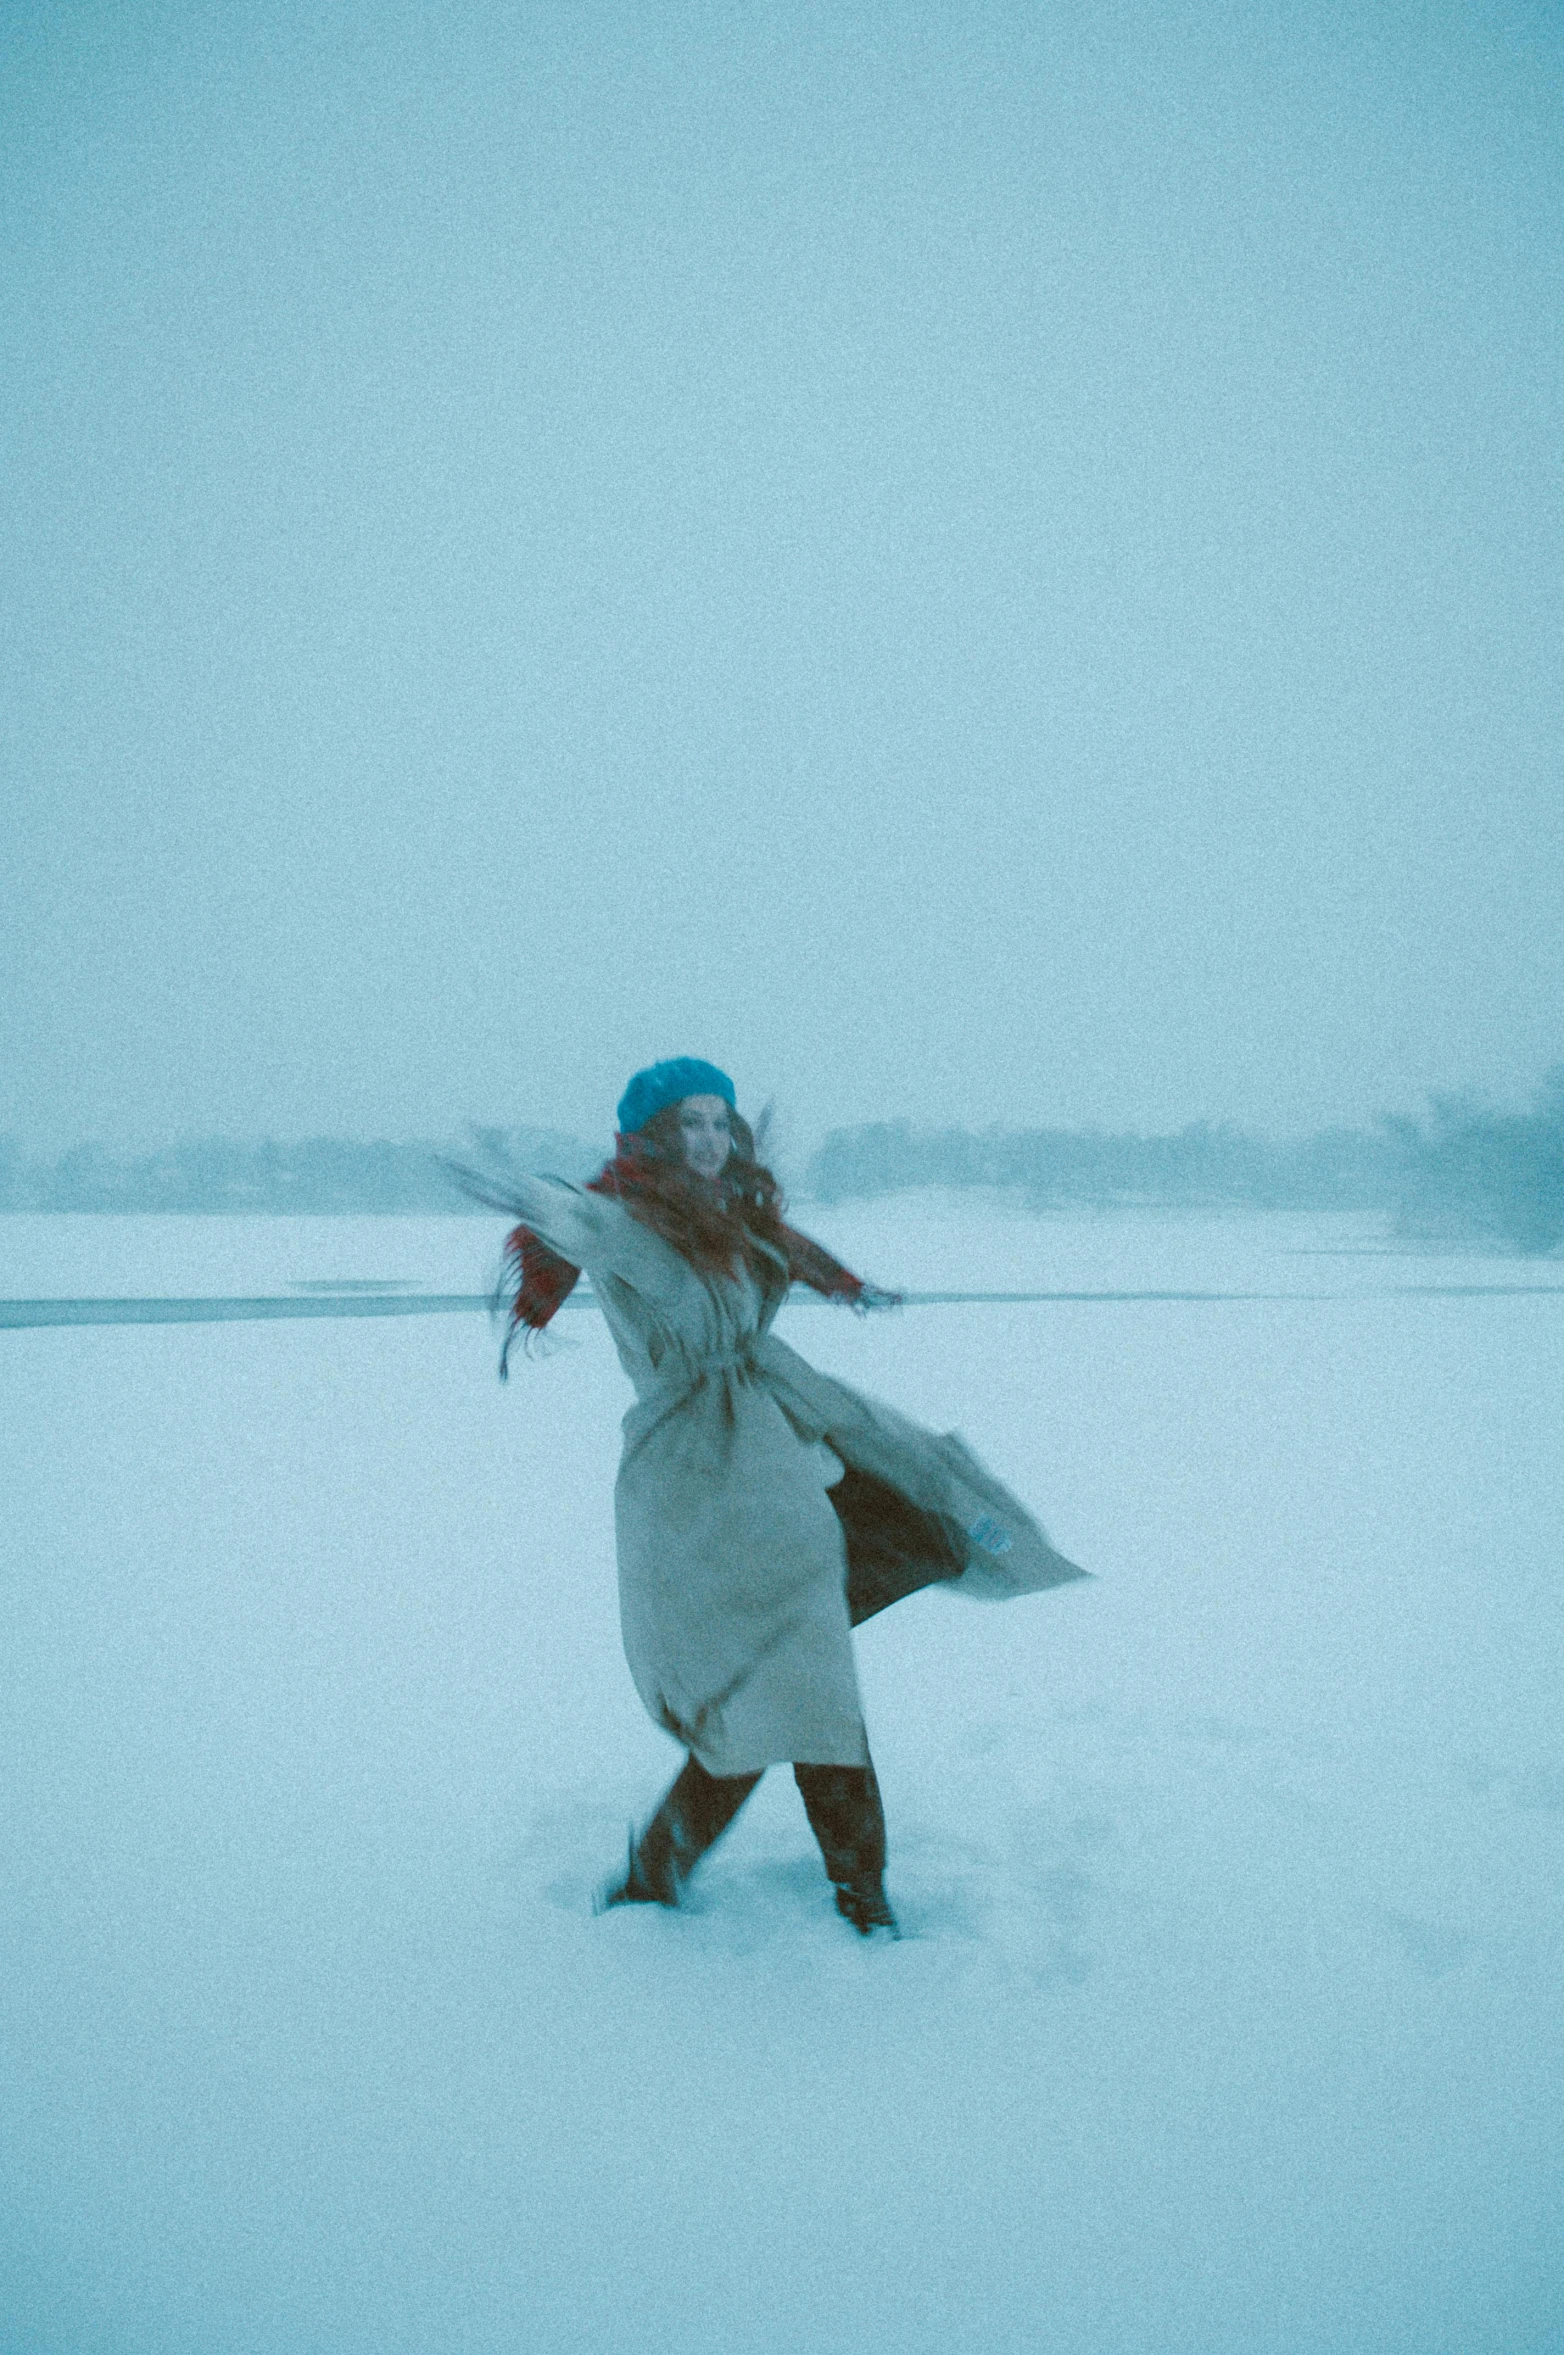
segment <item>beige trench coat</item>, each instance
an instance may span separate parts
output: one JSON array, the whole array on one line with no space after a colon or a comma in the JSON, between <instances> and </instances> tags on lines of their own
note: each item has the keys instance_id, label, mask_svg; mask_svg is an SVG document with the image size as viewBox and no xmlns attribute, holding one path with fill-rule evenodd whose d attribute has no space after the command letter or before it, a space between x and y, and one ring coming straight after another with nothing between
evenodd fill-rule
<instances>
[{"instance_id":1,"label":"beige trench coat","mask_svg":"<svg viewBox=\"0 0 1564 2355\"><path fill-rule=\"evenodd\" d=\"M1054 1553L1036 1522L952 1435L941 1437L816 1371L768 1331L782 1297L764 1293L747 1272L708 1278L616 1201L546 1178L514 1180L516 1211L553 1249L586 1271L637 1397L625 1418L615 1503L622 1632L631 1673L647 1711L718 1776L755 1772L774 1762L863 1765L868 1755L851 1641L843 1526L827 1492L848 1466L884 1485L942 1530L948 1558L893 1591L938 1574L972 1596L997 1599L1087 1575ZM860 1618L892 1596L884 1591L856 1611Z\"/></svg>"}]
</instances>

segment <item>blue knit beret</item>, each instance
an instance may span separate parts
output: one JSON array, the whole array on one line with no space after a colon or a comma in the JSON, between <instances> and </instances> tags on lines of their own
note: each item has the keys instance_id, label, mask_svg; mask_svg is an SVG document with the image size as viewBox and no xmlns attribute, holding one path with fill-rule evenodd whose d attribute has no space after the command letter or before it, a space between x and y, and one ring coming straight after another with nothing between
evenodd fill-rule
<instances>
[{"instance_id":1,"label":"blue knit beret","mask_svg":"<svg viewBox=\"0 0 1564 2355\"><path fill-rule=\"evenodd\" d=\"M617 1124L620 1135L635 1134L660 1112L692 1095L715 1095L736 1107L736 1090L730 1077L712 1064L696 1058L681 1057L662 1061L634 1074L618 1104Z\"/></svg>"}]
</instances>

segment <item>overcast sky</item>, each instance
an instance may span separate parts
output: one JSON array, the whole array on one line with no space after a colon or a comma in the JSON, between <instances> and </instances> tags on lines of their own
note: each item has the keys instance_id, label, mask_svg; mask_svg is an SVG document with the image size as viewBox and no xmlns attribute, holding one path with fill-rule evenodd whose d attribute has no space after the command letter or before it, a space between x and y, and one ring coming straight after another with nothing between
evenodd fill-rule
<instances>
[{"instance_id":1,"label":"overcast sky","mask_svg":"<svg viewBox=\"0 0 1564 2355\"><path fill-rule=\"evenodd\" d=\"M243 0L10 0L0 33L3 901L0 1126L32 1144L152 1144L188 1132L424 1135L479 1121L546 1121L602 1137L629 1069L670 1052L713 1056L804 1145L828 1123L870 1118L1166 1126L1206 1114L1288 1131L1470 1082L1519 1098L1563 1051L1564 23L1555 5L961 4Z\"/></svg>"}]
</instances>

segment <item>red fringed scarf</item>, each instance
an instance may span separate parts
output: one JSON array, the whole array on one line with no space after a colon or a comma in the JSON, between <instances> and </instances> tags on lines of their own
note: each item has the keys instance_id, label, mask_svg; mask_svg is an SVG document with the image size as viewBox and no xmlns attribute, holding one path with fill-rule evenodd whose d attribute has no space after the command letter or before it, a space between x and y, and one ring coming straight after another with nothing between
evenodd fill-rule
<instances>
[{"instance_id":1,"label":"red fringed scarf","mask_svg":"<svg viewBox=\"0 0 1564 2355\"><path fill-rule=\"evenodd\" d=\"M507 1376L509 1352L519 1330L542 1333L573 1290L582 1272L523 1224L507 1235L497 1302L508 1307L508 1324L500 1360L501 1379ZM694 1246L683 1253L708 1273L724 1272L740 1248L754 1258L757 1238L748 1237L741 1218L747 1195L741 1183L721 1180L680 1206ZM623 1201L629 1213L683 1248L667 1230L668 1220L655 1212L679 1177L635 1148L634 1140L620 1137L614 1157L585 1189ZM891 1297L876 1293L814 1240L779 1221L759 1242L785 1257L787 1282L801 1282L825 1297L860 1306Z\"/></svg>"}]
</instances>

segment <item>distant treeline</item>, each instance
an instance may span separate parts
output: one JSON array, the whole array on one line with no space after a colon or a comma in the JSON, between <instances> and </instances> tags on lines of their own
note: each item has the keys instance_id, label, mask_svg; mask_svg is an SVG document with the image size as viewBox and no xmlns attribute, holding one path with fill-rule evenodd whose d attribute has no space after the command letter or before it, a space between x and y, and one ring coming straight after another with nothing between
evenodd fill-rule
<instances>
[{"instance_id":1,"label":"distant treeline","mask_svg":"<svg viewBox=\"0 0 1564 2355\"><path fill-rule=\"evenodd\" d=\"M542 1128L474 1129L460 1142L363 1143L323 1137L290 1144L192 1140L144 1157L120 1157L92 1144L72 1148L51 1162L29 1157L10 1140L0 1140L0 1210L46 1212L318 1214L461 1213L481 1210L442 1166L450 1160L481 1169L496 1163L573 1178L589 1175L603 1157L574 1137Z\"/></svg>"},{"instance_id":2,"label":"distant treeline","mask_svg":"<svg viewBox=\"0 0 1564 2355\"><path fill-rule=\"evenodd\" d=\"M1484 1235L1502 1240L1527 1253L1548 1252L1564 1240L1564 1065L1550 1070L1529 1114L1494 1114L1457 1101L1436 1100L1426 1125L1389 1117L1383 1127L1402 1158L1395 1202L1400 1231L1416 1235Z\"/></svg>"},{"instance_id":3,"label":"distant treeline","mask_svg":"<svg viewBox=\"0 0 1564 2355\"><path fill-rule=\"evenodd\" d=\"M1564 1239L1564 1066L1549 1074L1532 1113L1499 1115L1458 1099L1436 1099L1425 1121L1387 1116L1370 1129L1332 1128L1294 1142L1278 1142L1204 1121L1161 1136L1054 1130L974 1132L899 1122L835 1130L826 1137L808 1170L807 1189L818 1201L835 1202L916 1187L1011 1189L1033 1208L1164 1206L1385 1212L1404 1237L1496 1240L1527 1253L1548 1251Z\"/></svg>"},{"instance_id":4,"label":"distant treeline","mask_svg":"<svg viewBox=\"0 0 1564 2355\"><path fill-rule=\"evenodd\" d=\"M1499 1114L1459 1099L1436 1099L1424 1121L1387 1116L1368 1129L1333 1128L1288 1143L1201 1121L1169 1135L921 1127L906 1121L832 1130L806 1171L804 1193L825 1203L871 1198L914 1187L1007 1189L1034 1208L1199 1207L1382 1212L1406 1238L1489 1239L1526 1252L1546 1252L1564 1240L1564 1066L1549 1074L1532 1112ZM478 1209L442 1164L534 1169L580 1180L600 1164L601 1152L560 1131L473 1128L457 1143L363 1143L321 1138L293 1144L192 1141L140 1158L120 1157L88 1144L43 1161L0 1139L0 1210L41 1212L460 1213Z\"/></svg>"}]
</instances>

